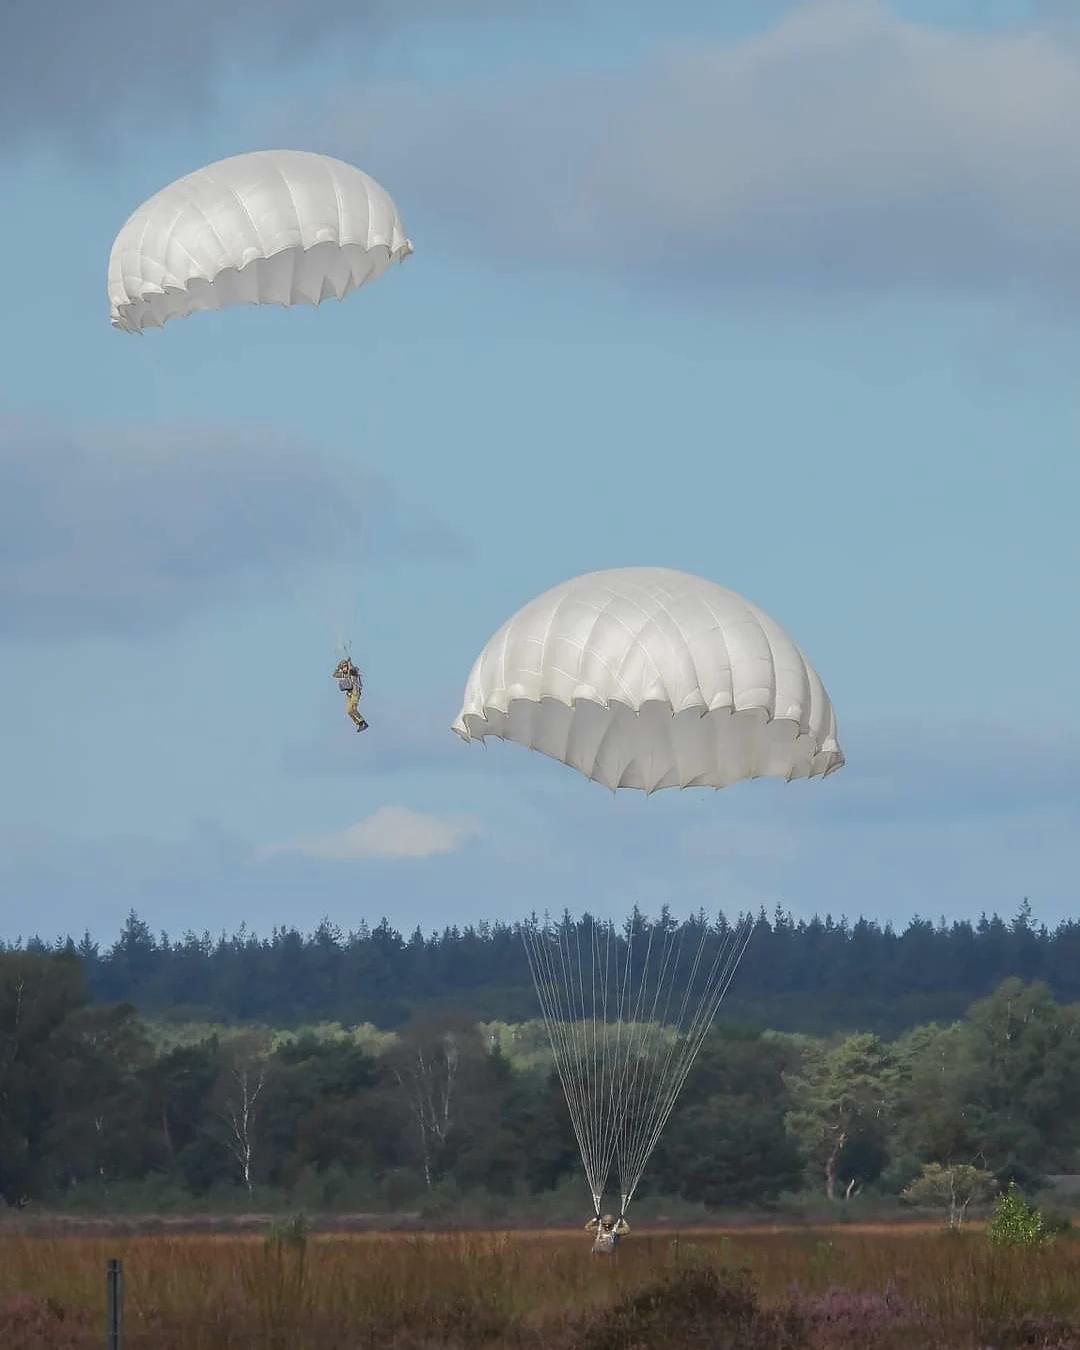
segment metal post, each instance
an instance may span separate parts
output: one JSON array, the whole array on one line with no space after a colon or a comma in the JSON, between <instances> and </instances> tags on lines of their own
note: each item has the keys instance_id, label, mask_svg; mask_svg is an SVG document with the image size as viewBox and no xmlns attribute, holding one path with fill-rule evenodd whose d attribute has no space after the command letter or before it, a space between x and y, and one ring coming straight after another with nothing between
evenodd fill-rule
<instances>
[{"instance_id":1,"label":"metal post","mask_svg":"<svg viewBox=\"0 0 1080 1350\"><path fill-rule=\"evenodd\" d=\"M107 1261L106 1293L107 1297L106 1341L107 1350L122 1350L123 1276L122 1263L119 1259L113 1258Z\"/></svg>"}]
</instances>

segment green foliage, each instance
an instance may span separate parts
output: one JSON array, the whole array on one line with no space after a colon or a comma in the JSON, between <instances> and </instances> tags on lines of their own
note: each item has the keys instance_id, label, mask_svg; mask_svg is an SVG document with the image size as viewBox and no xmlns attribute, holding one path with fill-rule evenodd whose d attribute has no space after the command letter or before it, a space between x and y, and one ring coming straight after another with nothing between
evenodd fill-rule
<instances>
[{"instance_id":1,"label":"green foliage","mask_svg":"<svg viewBox=\"0 0 1080 1350\"><path fill-rule=\"evenodd\" d=\"M1048 1231L1041 1212L1033 1206L1028 1204L1015 1182L1010 1182L1006 1192L1001 1195L995 1203L992 1217L987 1231L990 1242L997 1247L1038 1247L1046 1245L1053 1241L1053 1235Z\"/></svg>"},{"instance_id":2,"label":"green foliage","mask_svg":"<svg viewBox=\"0 0 1080 1350\"><path fill-rule=\"evenodd\" d=\"M263 938L244 929L228 938L189 932L177 939L153 936L144 920L131 913L118 940L103 949L88 938L60 946L81 961L94 999L104 1002L129 1001L160 1020L204 1024L185 1033L197 1041L238 1023L290 1028L375 1027L384 1031L406 1024L420 1009L433 1013L467 1005L481 1021L517 1026L536 1018L536 1006L520 932L510 923L482 924L405 937L385 920L346 934L325 921L309 936L284 927ZM1063 922L1052 932L1034 926L1026 903L1011 923L996 916L947 925L916 918L901 933L869 921L798 920L779 910L770 919L760 914L740 972L725 1002L727 1016L746 1023L825 1036L860 1029L891 1037L921 1023L954 1021L975 1000L989 995L1006 977L1044 981L1060 1001L1080 998L1080 921ZM53 948L35 937L27 949L44 955ZM519 1048L523 1060L537 1043L530 1033ZM501 1046L518 1068L519 1046Z\"/></svg>"},{"instance_id":3,"label":"green foliage","mask_svg":"<svg viewBox=\"0 0 1080 1350\"><path fill-rule=\"evenodd\" d=\"M115 1089L125 1094L136 1059L134 1009L90 1010L80 962L72 953L0 952L0 1198L13 1205L39 1194L62 1178L69 1182L83 1179L108 1157L123 1156L123 1131L130 1122L130 1104L114 1111L109 1097ZM107 1069L107 1082L98 1082L95 1070Z\"/></svg>"},{"instance_id":4,"label":"green foliage","mask_svg":"<svg viewBox=\"0 0 1080 1350\"><path fill-rule=\"evenodd\" d=\"M874 1035L856 1033L832 1047L816 1047L806 1054L802 1068L785 1076L792 1106L788 1114L788 1126L800 1142L807 1160L821 1168L828 1199L837 1198L839 1183L844 1179L843 1162L856 1145L873 1144L887 1129L894 1096L895 1066L890 1050ZM860 1180L857 1170L848 1175L848 1194Z\"/></svg>"},{"instance_id":5,"label":"green foliage","mask_svg":"<svg viewBox=\"0 0 1080 1350\"><path fill-rule=\"evenodd\" d=\"M583 1186L566 1104L538 1023L479 1022L472 1016L434 1012L386 1032L322 1022L283 1032L263 1024L146 1026L130 1003L89 1003L77 954L0 950L0 1197L11 1207L33 1200L81 1211L199 1208L414 1213L579 1220ZM634 1200L637 1214L673 1218L750 1205L789 1205L805 1174L817 1190L816 1218L844 1196L846 1217L897 1200L942 1207L956 1225L994 1177L1032 1189L1042 1173L1066 1170L1080 1147L1080 1019L1076 1008L1056 1005L1045 986L1008 979L955 1025L913 1028L891 1044L868 1032L827 1039L719 1026L706 1042ZM144 980L167 959L138 924L129 924L117 959ZM328 962L335 944L322 940Z\"/></svg>"},{"instance_id":6,"label":"green foliage","mask_svg":"<svg viewBox=\"0 0 1080 1350\"><path fill-rule=\"evenodd\" d=\"M699 1200L714 1208L737 1207L774 1200L783 1190L797 1188L804 1165L795 1140L785 1127L782 1074L799 1059L789 1043L752 1034L734 1035L719 1031L702 1051L694 1068L693 1085L683 1105L670 1122L649 1171L649 1182L673 1195Z\"/></svg>"},{"instance_id":7,"label":"green foliage","mask_svg":"<svg viewBox=\"0 0 1080 1350\"><path fill-rule=\"evenodd\" d=\"M947 1223L952 1228L960 1228L971 1204L989 1199L996 1189L995 1177L990 1173L967 1164L943 1165L937 1162L923 1165L920 1174L902 1193L902 1198L913 1205L944 1209L947 1213Z\"/></svg>"}]
</instances>

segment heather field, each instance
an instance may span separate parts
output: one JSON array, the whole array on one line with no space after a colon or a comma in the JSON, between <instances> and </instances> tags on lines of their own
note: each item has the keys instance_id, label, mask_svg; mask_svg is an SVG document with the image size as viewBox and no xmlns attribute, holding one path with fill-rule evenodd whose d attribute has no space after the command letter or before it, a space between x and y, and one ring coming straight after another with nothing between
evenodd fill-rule
<instances>
[{"instance_id":1,"label":"heather field","mask_svg":"<svg viewBox=\"0 0 1080 1350\"><path fill-rule=\"evenodd\" d=\"M763 1350L767 1347L812 1350L872 1346L877 1350L1080 1348L1080 1244L1063 1237L1045 1249L993 1249L978 1227L956 1236L925 1226L635 1232L614 1262L591 1261L584 1235L565 1232L374 1233L245 1235L37 1236L25 1231L0 1232L0 1342L8 1350L95 1350L103 1343L105 1262L114 1255L125 1263L125 1350L309 1350L436 1350L441 1347L542 1347L599 1350Z\"/></svg>"}]
</instances>

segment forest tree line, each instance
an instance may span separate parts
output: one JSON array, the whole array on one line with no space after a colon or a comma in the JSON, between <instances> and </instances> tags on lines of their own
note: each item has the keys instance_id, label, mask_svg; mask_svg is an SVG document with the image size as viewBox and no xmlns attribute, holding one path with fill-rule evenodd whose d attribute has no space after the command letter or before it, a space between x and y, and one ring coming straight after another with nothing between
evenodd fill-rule
<instances>
[{"instance_id":1,"label":"forest tree line","mask_svg":"<svg viewBox=\"0 0 1080 1350\"><path fill-rule=\"evenodd\" d=\"M76 952L10 950L0 954L0 1194L9 1206L37 1202L113 1207L134 1188L146 1205L252 1202L273 1194L305 1208L404 1209L438 1214L469 1196L496 1198L510 1210L561 1194L585 1194L561 1089L551 1070L542 1023L489 1020L438 1008L388 1030L328 1023L276 1031L261 1025L182 1026L148 1019L129 1002L93 999L85 962ZM750 1029L722 1019L702 1050L639 1192L711 1207L762 1205L799 1191L843 1201L858 1193L898 1196L927 1164L970 1166L1002 1183L1014 1176L1030 1187L1043 1174L1075 1170L1080 1132L1080 1006L1058 1003L1047 986L1012 976L954 1020L913 1027L888 1040L862 1029L817 1036Z\"/></svg>"},{"instance_id":2,"label":"forest tree line","mask_svg":"<svg viewBox=\"0 0 1080 1350\"><path fill-rule=\"evenodd\" d=\"M252 933L157 935L133 911L116 940L103 946L89 937L0 945L0 950L65 951L79 956L92 999L102 1002L131 1002L146 1015L181 1015L193 1020L291 1027L325 1021L392 1028L406 1024L418 1013L465 1007L479 1019L523 1022L536 1016L537 1005L518 924L494 923L402 935L387 920L346 933L325 920L307 936L294 928L277 928L267 937ZM829 917L798 920L778 908L770 920L762 910L725 1006L728 1018L755 1027L819 1034L858 1029L891 1036L923 1022L954 1019L1010 976L1044 982L1060 1002L1080 1001L1080 921L1066 921L1051 929L1034 922L1025 900L1012 920L983 915L977 922L913 919L902 931L861 918L853 923ZM707 918L721 936L740 920L719 915Z\"/></svg>"}]
</instances>

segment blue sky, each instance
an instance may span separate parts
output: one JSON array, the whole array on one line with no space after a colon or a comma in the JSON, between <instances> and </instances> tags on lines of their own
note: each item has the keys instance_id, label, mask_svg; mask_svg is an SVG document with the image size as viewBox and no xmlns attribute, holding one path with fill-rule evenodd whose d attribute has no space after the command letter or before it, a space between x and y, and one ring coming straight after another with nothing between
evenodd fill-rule
<instances>
[{"instance_id":1,"label":"blue sky","mask_svg":"<svg viewBox=\"0 0 1080 1350\"><path fill-rule=\"evenodd\" d=\"M192 2L181 34L133 0L101 0L57 45L41 5L17 0L0 14L4 304L0 319L0 934L115 933L129 906L168 931L387 917L403 928L521 915L532 908L784 907L892 919L1014 910L1024 894L1050 923L1075 910L1080 843L1077 383L1080 303L1080 35L1068 5L840 1L654 5L520 3L512 20L487 1L339 4ZM583 570L625 565L679 566L743 592L785 625L818 667L837 708L848 766L825 782L616 797L518 746L464 747L448 732L471 661L501 620L541 590ZM225 155L278 145L340 154L375 175L394 196L418 252L404 266L337 306L203 315L135 340L110 329L103 281L110 242L132 208L175 177ZM350 736L329 673L343 626L367 675L368 734Z\"/></svg>"}]
</instances>

